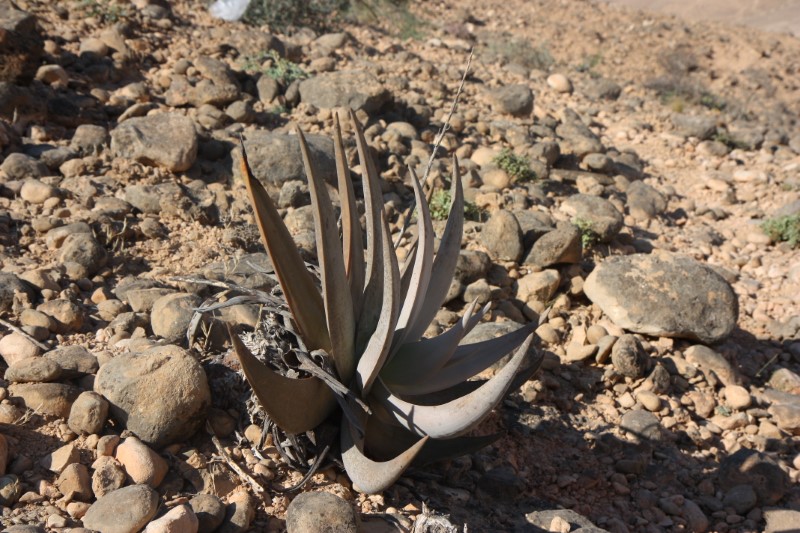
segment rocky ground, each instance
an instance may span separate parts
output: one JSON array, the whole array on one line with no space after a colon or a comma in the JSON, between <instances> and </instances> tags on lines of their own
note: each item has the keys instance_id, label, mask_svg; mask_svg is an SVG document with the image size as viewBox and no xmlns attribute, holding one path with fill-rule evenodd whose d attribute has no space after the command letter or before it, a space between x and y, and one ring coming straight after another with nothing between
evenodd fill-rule
<instances>
[{"instance_id":1,"label":"rocky ground","mask_svg":"<svg viewBox=\"0 0 800 533\"><path fill-rule=\"evenodd\" d=\"M800 214L800 40L787 36L642 14L580 0L421 2L400 13L326 33L302 29L287 34L212 19L200 2L31 1L0 1L0 352L5 368L0 387L0 521L8 531L311 531L315 515L336 531L445 531L428 510L449 515L452 523L472 531L786 531L800 523L800 249L763 231L762 221ZM300 496L280 491L303 477L287 468L269 438L260 446L261 432L221 328L222 320L255 325L259 312L243 305L194 325L192 343L186 339L195 307L227 297L202 279L265 288L275 283L256 266L266 264L235 158L242 135L255 173L274 192L291 231L310 259L315 253L309 200L293 130L303 128L322 171L331 177L333 115L346 106L358 110L381 172L386 210L397 238L412 198L406 166L424 171L473 47L471 70L432 166L430 183L442 189L456 154L476 220L468 223L456 279L433 328L444 329L474 300L492 303L491 317L471 335L482 340L550 314L538 329L544 369L509 398L478 432L503 434L494 444L470 456L412 470L381 496L360 495L334 463L313 477ZM414 226L397 252L406 256Z\"/></svg>"}]
</instances>

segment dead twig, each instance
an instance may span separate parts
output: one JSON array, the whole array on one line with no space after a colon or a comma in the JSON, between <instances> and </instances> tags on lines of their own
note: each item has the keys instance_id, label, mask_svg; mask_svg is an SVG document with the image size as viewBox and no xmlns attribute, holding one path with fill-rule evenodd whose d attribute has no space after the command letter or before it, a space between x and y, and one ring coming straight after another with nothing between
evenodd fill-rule
<instances>
[{"instance_id":1,"label":"dead twig","mask_svg":"<svg viewBox=\"0 0 800 533\"><path fill-rule=\"evenodd\" d=\"M435 138L432 152L427 163L421 182L424 191L430 185L430 189L426 192L426 196L429 202L433 187L428 182L430 173L434 163L437 154L445 135L450 130L450 122L459 102L466 79L469 73L474 54L474 47L470 52L457 92L454 98L447 116L444 121ZM412 201L411 205L404 216L402 229L397 238L394 245L395 249L398 248L400 241L410 225L410 220L415 208L415 200Z\"/></svg>"},{"instance_id":2,"label":"dead twig","mask_svg":"<svg viewBox=\"0 0 800 533\"><path fill-rule=\"evenodd\" d=\"M14 332L24 337L38 347L44 351L49 351L50 348L46 345L40 342L28 334L23 330L12 324L0 318L0 325L2 325Z\"/></svg>"},{"instance_id":3,"label":"dead twig","mask_svg":"<svg viewBox=\"0 0 800 533\"><path fill-rule=\"evenodd\" d=\"M228 465L239 477L243 481L249 485L256 494L260 495L264 493L265 489L248 473L234 461L223 447L217 437L213 434L213 430L207 422L207 428L211 436L212 441L219 454Z\"/></svg>"}]
</instances>

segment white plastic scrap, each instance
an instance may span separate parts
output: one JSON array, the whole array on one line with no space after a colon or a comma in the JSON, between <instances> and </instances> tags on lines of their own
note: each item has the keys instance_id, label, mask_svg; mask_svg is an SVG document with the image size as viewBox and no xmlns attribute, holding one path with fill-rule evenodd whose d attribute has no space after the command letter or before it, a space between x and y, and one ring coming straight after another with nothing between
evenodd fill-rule
<instances>
[{"instance_id":1,"label":"white plastic scrap","mask_svg":"<svg viewBox=\"0 0 800 533\"><path fill-rule=\"evenodd\" d=\"M251 1L252 0L216 0L209 8L210 14L216 18L222 19L228 21L237 21L244 15Z\"/></svg>"}]
</instances>

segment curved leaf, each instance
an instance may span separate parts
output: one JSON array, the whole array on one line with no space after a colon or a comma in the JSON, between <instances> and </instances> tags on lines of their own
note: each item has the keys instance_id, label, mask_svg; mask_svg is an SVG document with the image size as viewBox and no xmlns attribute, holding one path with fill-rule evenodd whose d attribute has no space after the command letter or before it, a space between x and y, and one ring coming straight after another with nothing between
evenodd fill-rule
<instances>
[{"instance_id":1,"label":"curved leaf","mask_svg":"<svg viewBox=\"0 0 800 533\"><path fill-rule=\"evenodd\" d=\"M423 334L441 306L448 292L453 278L461 247L464 217L464 206L463 189L457 159L454 155L453 162L453 174L451 188L451 204L446 225L434 260L431 277L426 293L423 305L413 323L410 327L406 337L407 341L419 339Z\"/></svg>"},{"instance_id":2,"label":"curved leaf","mask_svg":"<svg viewBox=\"0 0 800 533\"><path fill-rule=\"evenodd\" d=\"M342 461L346 471L356 489L362 492L372 494L381 492L393 484L410 465L427 441L429 437L423 437L410 447L392 459L383 462L373 461L366 456L363 451L363 441L354 438L352 426L343 418L340 438Z\"/></svg>"},{"instance_id":3,"label":"curved leaf","mask_svg":"<svg viewBox=\"0 0 800 533\"><path fill-rule=\"evenodd\" d=\"M472 315L478 301L473 301L468 307L461 319L445 332L435 337L403 344L390 362L386 364L381 373L381 377L389 388L395 393L402 395L410 392L405 389L407 384L413 384L438 371L450 360L464 336L471 331L489 309L488 304L481 309L479 313Z\"/></svg>"},{"instance_id":4,"label":"curved leaf","mask_svg":"<svg viewBox=\"0 0 800 533\"><path fill-rule=\"evenodd\" d=\"M407 394L426 394L452 387L473 377L501 359L512 350L519 346L532 332L536 328L536 324L529 324L500 337L480 342L458 346L447 364L438 371L413 383L408 387Z\"/></svg>"},{"instance_id":5,"label":"curved leaf","mask_svg":"<svg viewBox=\"0 0 800 533\"><path fill-rule=\"evenodd\" d=\"M362 235L350 171L347 165L338 114L334 112L334 149L338 189L341 207L342 233L342 245L346 275L350 286L353 305L353 312L355 317L359 317L364 283L364 255Z\"/></svg>"},{"instance_id":6,"label":"curved leaf","mask_svg":"<svg viewBox=\"0 0 800 533\"><path fill-rule=\"evenodd\" d=\"M533 339L533 334L531 334L506 365L481 387L462 397L444 404L432 406L416 405L403 400L392 394L379 379L372 390L373 398L389 411L396 421L406 428L420 435L428 435L435 439L455 437L469 430L483 419L503 398L510 386L518 370L526 358L528 349Z\"/></svg>"},{"instance_id":7,"label":"curved leaf","mask_svg":"<svg viewBox=\"0 0 800 533\"><path fill-rule=\"evenodd\" d=\"M335 217L326 185L313 167L306 141L302 131L298 128L297 132L308 182L312 205L318 258L321 272L322 292L331 347L330 352L335 363L339 379L348 385L355 369L356 361L354 350L355 326L351 293L346 276L341 244L339 240Z\"/></svg>"},{"instance_id":8,"label":"curved leaf","mask_svg":"<svg viewBox=\"0 0 800 533\"><path fill-rule=\"evenodd\" d=\"M424 304L426 298L434 258L433 254L434 234L428 204L413 168L409 167L412 184L414 189L418 213L418 246L407 293L402 303L391 353L391 358L408 337L409 329L418 315Z\"/></svg>"},{"instance_id":9,"label":"curved leaf","mask_svg":"<svg viewBox=\"0 0 800 533\"><path fill-rule=\"evenodd\" d=\"M373 332L369 339L362 355L358 362L356 374L357 383L364 396L368 393L375 379L382 368L392 343L397 317L399 294L399 275L397 262L384 213L380 211L381 229L384 279L383 286L383 299L379 319Z\"/></svg>"},{"instance_id":10,"label":"curved leaf","mask_svg":"<svg viewBox=\"0 0 800 533\"><path fill-rule=\"evenodd\" d=\"M369 418L364 446L366 452L377 460L387 460L398 455L415 444L419 440L419 436L397 425L387 424L373 416ZM502 435L498 433L484 436L464 436L441 440L429 439L413 461L411 465L418 466L437 461L475 452L497 440Z\"/></svg>"},{"instance_id":11,"label":"curved leaf","mask_svg":"<svg viewBox=\"0 0 800 533\"><path fill-rule=\"evenodd\" d=\"M242 141L241 168L254 211L256 220L263 242L272 262L281 287L299 333L310 350L321 349L330 351L330 340L326 323L323 300L291 236L275 206L262 184L252 174Z\"/></svg>"},{"instance_id":12,"label":"curved leaf","mask_svg":"<svg viewBox=\"0 0 800 533\"><path fill-rule=\"evenodd\" d=\"M327 418L337 404L335 397L329 388L320 380L316 378L293 379L276 373L256 358L229 325L228 330L236 354L240 361L245 375L260 403L270 417L281 429L290 434L303 433L315 428Z\"/></svg>"},{"instance_id":13,"label":"curved leaf","mask_svg":"<svg viewBox=\"0 0 800 533\"><path fill-rule=\"evenodd\" d=\"M365 205L367 246L365 255L366 265L361 312L357 322L356 341L356 353L363 353L371 336L375 330L380 317L383 299L384 266L381 240L383 203L377 174L364 136L363 128L351 109L350 115L356 136L356 143L362 170L362 181Z\"/></svg>"}]
</instances>

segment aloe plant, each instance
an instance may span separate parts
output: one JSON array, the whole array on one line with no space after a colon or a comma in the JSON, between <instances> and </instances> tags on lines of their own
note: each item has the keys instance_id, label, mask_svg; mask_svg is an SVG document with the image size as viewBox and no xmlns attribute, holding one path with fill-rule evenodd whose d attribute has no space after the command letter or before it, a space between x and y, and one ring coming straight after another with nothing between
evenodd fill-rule
<instances>
[{"instance_id":1,"label":"aloe plant","mask_svg":"<svg viewBox=\"0 0 800 533\"><path fill-rule=\"evenodd\" d=\"M419 211L417 240L401 273L392 243L374 163L370 158L361 125L351 112L361 169L366 217L366 249L364 241L338 119L335 123L334 147L341 211L341 240L328 190L314 167L302 131L297 132L312 200L321 288L306 266L266 189L252 175L242 143L241 166L259 229L291 315L288 325L310 357L302 356L299 377L290 377L276 367L256 358L232 329L231 338L246 377L269 419L289 436L308 432L335 418L337 404L345 411L339 423L342 462L356 489L371 494L391 486L414 460L428 460L474 451L495 438L463 436L492 411L511 387L527 380L539 365L524 365L533 337L534 323L502 337L462 346L460 342L489 309L469 305L462 320L435 338L421 338L444 300L452 279L461 244L464 202L457 161L453 163L452 200L448 219L436 253L430 214L423 190L412 168L411 179ZM510 361L488 381L468 381L515 349Z\"/></svg>"}]
</instances>

